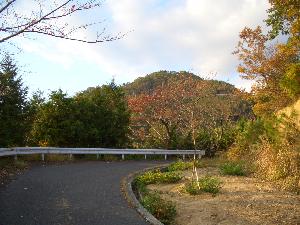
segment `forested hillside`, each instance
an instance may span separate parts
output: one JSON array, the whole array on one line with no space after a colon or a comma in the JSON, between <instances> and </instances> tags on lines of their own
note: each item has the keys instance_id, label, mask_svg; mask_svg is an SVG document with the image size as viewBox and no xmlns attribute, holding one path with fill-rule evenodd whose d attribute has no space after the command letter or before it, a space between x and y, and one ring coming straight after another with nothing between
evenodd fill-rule
<instances>
[{"instance_id":1,"label":"forested hillside","mask_svg":"<svg viewBox=\"0 0 300 225\"><path fill-rule=\"evenodd\" d=\"M191 73L185 72L177 72L159 71L137 79L135 81L124 86L124 89L127 94L129 108L132 112L131 119L132 143L134 147L152 147L178 149L190 149L199 148L214 152L219 149L225 149L232 141L234 133L233 126L239 119L252 117L251 104L245 98L246 93L243 93L232 85L222 81L210 80L205 80Z\"/></svg>"},{"instance_id":2,"label":"forested hillside","mask_svg":"<svg viewBox=\"0 0 300 225\"><path fill-rule=\"evenodd\" d=\"M176 80L184 79L188 77L189 77L196 81L203 80L200 77L188 72L184 71L177 72L173 71L158 71L136 79L132 82L130 82L124 85L124 89L128 96L129 95L150 94L152 94L154 90L165 85L169 82Z\"/></svg>"}]
</instances>

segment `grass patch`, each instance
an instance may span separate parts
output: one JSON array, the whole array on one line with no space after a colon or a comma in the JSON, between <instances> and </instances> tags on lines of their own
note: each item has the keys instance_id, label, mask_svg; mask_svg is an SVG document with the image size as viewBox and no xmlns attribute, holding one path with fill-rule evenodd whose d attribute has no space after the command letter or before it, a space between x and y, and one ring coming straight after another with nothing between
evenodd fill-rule
<instances>
[{"instance_id":1,"label":"grass patch","mask_svg":"<svg viewBox=\"0 0 300 225\"><path fill-rule=\"evenodd\" d=\"M167 170L171 172L174 171L182 171L190 169L194 168L193 167L193 161L186 161L178 160L178 161L171 163L167 168ZM201 160L196 160L196 167L198 168L203 167L203 164Z\"/></svg>"},{"instance_id":2,"label":"grass patch","mask_svg":"<svg viewBox=\"0 0 300 225\"><path fill-rule=\"evenodd\" d=\"M158 170L154 170L156 171L149 171L137 177L136 180L137 183L146 185L150 184L159 183L175 183L179 181L183 178L182 174L181 174L177 172L162 172Z\"/></svg>"},{"instance_id":3,"label":"grass patch","mask_svg":"<svg viewBox=\"0 0 300 225\"><path fill-rule=\"evenodd\" d=\"M166 201L160 197L158 193L152 193L148 192L143 198L141 201L141 203L145 209L146 209L155 217L163 223L163 224L168 225L174 224L175 217L177 213L175 204L169 201Z\"/></svg>"},{"instance_id":4,"label":"grass patch","mask_svg":"<svg viewBox=\"0 0 300 225\"><path fill-rule=\"evenodd\" d=\"M2 168L6 168L7 166L11 166L13 164L14 160L12 157L1 157L0 160L0 169Z\"/></svg>"},{"instance_id":5,"label":"grass patch","mask_svg":"<svg viewBox=\"0 0 300 225\"><path fill-rule=\"evenodd\" d=\"M221 182L219 178L207 176L208 177L200 178L199 181L199 186L198 186L196 181L192 181L187 183L186 182L185 189L188 193L192 195L196 195L200 194L204 192L212 193L213 195L217 194L220 190L222 182Z\"/></svg>"},{"instance_id":6,"label":"grass patch","mask_svg":"<svg viewBox=\"0 0 300 225\"><path fill-rule=\"evenodd\" d=\"M225 175L240 176L245 176L246 174L244 167L243 168L242 164L234 162L228 162L224 164L223 163L220 167L220 170L221 174Z\"/></svg>"},{"instance_id":7,"label":"grass patch","mask_svg":"<svg viewBox=\"0 0 300 225\"><path fill-rule=\"evenodd\" d=\"M15 160L14 162L14 166L18 169L25 169L28 165L28 163L22 160Z\"/></svg>"},{"instance_id":8,"label":"grass patch","mask_svg":"<svg viewBox=\"0 0 300 225\"><path fill-rule=\"evenodd\" d=\"M25 161L21 159L15 160L14 158L10 157L4 157L0 159L0 169L12 169L10 170L17 169L24 169L29 166L28 162Z\"/></svg>"},{"instance_id":9,"label":"grass patch","mask_svg":"<svg viewBox=\"0 0 300 225\"><path fill-rule=\"evenodd\" d=\"M148 210L151 214L164 224L169 225L174 224L176 213L176 209L175 204L170 201L167 201L160 197L157 192L150 192L145 186L149 184L160 183L175 183L181 180L183 176L177 172L162 172L159 170L155 170L153 171L149 171L143 174L138 176L134 179L133 184L134 189L138 191L138 194L141 199L140 201L144 208Z\"/></svg>"},{"instance_id":10,"label":"grass patch","mask_svg":"<svg viewBox=\"0 0 300 225\"><path fill-rule=\"evenodd\" d=\"M193 164L193 162L189 161L185 162L181 160L178 160L178 161L171 163L167 168L167 170L171 172L172 171L181 171L186 170L192 168Z\"/></svg>"},{"instance_id":11,"label":"grass patch","mask_svg":"<svg viewBox=\"0 0 300 225\"><path fill-rule=\"evenodd\" d=\"M226 160L224 156L222 155L218 155L218 156L211 158L206 157L202 158L199 162L199 166L198 166L199 168L212 167L220 167L220 165L224 164L225 160Z\"/></svg>"},{"instance_id":12,"label":"grass patch","mask_svg":"<svg viewBox=\"0 0 300 225\"><path fill-rule=\"evenodd\" d=\"M29 155L18 155L18 160L20 160L28 162L32 162L41 161L41 154L33 154Z\"/></svg>"}]
</instances>

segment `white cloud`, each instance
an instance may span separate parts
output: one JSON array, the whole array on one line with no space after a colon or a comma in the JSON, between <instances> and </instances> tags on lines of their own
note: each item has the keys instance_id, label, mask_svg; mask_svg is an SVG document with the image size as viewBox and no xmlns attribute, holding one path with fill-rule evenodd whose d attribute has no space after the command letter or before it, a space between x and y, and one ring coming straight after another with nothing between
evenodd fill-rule
<instances>
[{"instance_id":1,"label":"white cloud","mask_svg":"<svg viewBox=\"0 0 300 225\"><path fill-rule=\"evenodd\" d=\"M268 6L268 0L185 0L164 1L160 0L108 0L102 8L103 13L109 16L107 25L111 33L132 31L120 40L99 45L90 45L51 39L45 39L33 42L29 41L23 42L24 51L30 51L47 59L69 67L78 60L93 62L108 74L115 75L117 80L130 81L134 78L160 69L175 70L191 70L198 74L205 75L211 72L216 72L219 77L230 77L234 73L237 62L236 57L231 54L237 44L239 31L245 26L255 26L262 23L266 16L266 10ZM237 85L250 87L246 83L235 80ZM86 36L91 35L86 31L80 35ZM80 18L75 18L77 22Z\"/></svg>"}]
</instances>

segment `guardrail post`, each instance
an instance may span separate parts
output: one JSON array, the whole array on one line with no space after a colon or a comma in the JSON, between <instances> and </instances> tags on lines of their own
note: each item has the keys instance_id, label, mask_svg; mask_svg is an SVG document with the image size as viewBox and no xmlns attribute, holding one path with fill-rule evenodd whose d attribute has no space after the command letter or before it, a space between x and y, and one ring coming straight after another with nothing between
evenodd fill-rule
<instances>
[{"instance_id":1,"label":"guardrail post","mask_svg":"<svg viewBox=\"0 0 300 225\"><path fill-rule=\"evenodd\" d=\"M122 160L126 159L125 158L125 155L123 153L122 155Z\"/></svg>"},{"instance_id":2,"label":"guardrail post","mask_svg":"<svg viewBox=\"0 0 300 225\"><path fill-rule=\"evenodd\" d=\"M145 161L147 159L147 155L145 153L144 157Z\"/></svg>"},{"instance_id":3,"label":"guardrail post","mask_svg":"<svg viewBox=\"0 0 300 225\"><path fill-rule=\"evenodd\" d=\"M165 154L165 160L167 160L167 154Z\"/></svg>"},{"instance_id":4,"label":"guardrail post","mask_svg":"<svg viewBox=\"0 0 300 225\"><path fill-rule=\"evenodd\" d=\"M200 155L199 153L198 159L201 159L202 157L201 153Z\"/></svg>"},{"instance_id":5,"label":"guardrail post","mask_svg":"<svg viewBox=\"0 0 300 225\"><path fill-rule=\"evenodd\" d=\"M18 155L15 155L14 158L16 160L18 160Z\"/></svg>"},{"instance_id":6,"label":"guardrail post","mask_svg":"<svg viewBox=\"0 0 300 225\"><path fill-rule=\"evenodd\" d=\"M41 155L42 162L43 161L45 160L45 156L43 152Z\"/></svg>"},{"instance_id":7,"label":"guardrail post","mask_svg":"<svg viewBox=\"0 0 300 225\"><path fill-rule=\"evenodd\" d=\"M72 160L73 156L73 154L69 154L69 160Z\"/></svg>"},{"instance_id":8,"label":"guardrail post","mask_svg":"<svg viewBox=\"0 0 300 225\"><path fill-rule=\"evenodd\" d=\"M183 160L185 160L185 154L183 154Z\"/></svg>"}]
</instances>

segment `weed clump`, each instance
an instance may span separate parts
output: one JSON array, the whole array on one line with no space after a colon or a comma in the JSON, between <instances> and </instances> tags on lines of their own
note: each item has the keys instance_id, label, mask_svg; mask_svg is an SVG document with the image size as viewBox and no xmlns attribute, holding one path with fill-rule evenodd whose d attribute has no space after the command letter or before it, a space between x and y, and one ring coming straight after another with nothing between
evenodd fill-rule
<instances>
[{"instance_id":1,"label":"weed clump","mask_svg":"<svg viewBox=\"0 0 300 225\"><path fill-rule=\"evenodd\" d=\"M192 168L193 164L193 162L185 162L181 160L179 160L177 161L172 163L168 166L167 170L170 171L181 171L186 170Z\"/></svg>"},{"instance_id":2,"label":"weed clump","mask_svg":"<svg viewBox=\"0 0 300 225\"><path fill-rule=\"evenodd\" d=\"M245 170L242 164L234 162L228 162L224 164L223 163L220 167L220 170L221 174L225 175L240 176L245 176L246 174Z\"/></svg>"},{"instance_id":3,"label":"weed clump","mask_svg":"<svg viewBox=\"0 0 300 225\"><path fill-rule=\"evenodd\" d=\"M141 199L141 203L145 209L147 209L150 213L164 224L168 225L173 224L176 214L176 208L174 203L167 201L160 197L158 193L154 192L150 192L145 186L149 184L160 183L176 183L182 179L182 174L175 172L162 172L159 170L155 170L153 171L149 171L143 174L136 177L133 182L133 186L137 189Z\"/></svg>"},{"instance_id":4,"label":"weed clump","mask_svg":"<svg viewBox=\"0 0 300 225\"><path fill-rule=\"evenodd\" d=\"M175 183L181 180L183 177L180 173L176 172L162 172L158 170L154 170L156 171L150 171L143 174L137 177L136 180L139 183L141 183L145 185L157 183Z\"/></svg>"},{"instance_id":5,"label":"weed clump","mask_svg":"<svg viewBox=\"0 0 300 225\"><path fill-rule=\"evenodd\" d=\"M177 213L175 204L169 201L167 201L161 198L158 193L151 193L149 192L142 198L141 203L149 212L164 224L167 225L173 224L174 222L175 217Z\"/></svg>"},{"instance_id":6,"label":"weed clump","mask_svg":"<svg viewBox=\"0 0 300 225\"><path fill-rule=\"evenodd\" d=\"M196 195L200 194L204 192L211 193L214 195L218 193L219 193L221 186L222 183L219 178L207 176L203 178L200 178L197 184L197 181L192 181L185 184L185 189L188 193L192 195Z\"/></svg>"},{"instance_id":7,"label":"weed clump","mask_svg":"<svg viewBox=\"0 0 300 225\"><path fill-rule=\"evenodd\" d=\"M25 169L28 165L28 163L22 160L15 160L14 162L14 166L18 169Z\"/></svg>"},{"instance_id":8,"label":"weed clump","mask_svg":"<svg viewBox=\"0 0 300 225\"><path fill-rule=\"evenodd\" d=\"M167 170L171 172L174 171L183 171L188 169L192 169L193 167L193 163L194 163L193 161L189 161L185 162L181 160L179 160L177 161L172 163L168 166ZM196 162L196 167L200 167L201 165L200 161L196 161L195 164Z\"/></svg>"}]
</instances>

